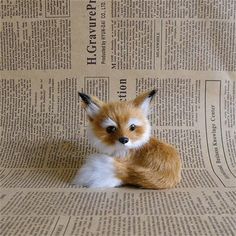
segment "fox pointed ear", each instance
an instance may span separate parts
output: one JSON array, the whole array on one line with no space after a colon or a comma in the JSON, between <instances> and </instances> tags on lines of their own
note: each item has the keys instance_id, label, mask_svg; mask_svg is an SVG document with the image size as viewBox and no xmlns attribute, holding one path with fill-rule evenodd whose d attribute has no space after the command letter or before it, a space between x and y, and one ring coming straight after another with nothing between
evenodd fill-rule
<instances>
[{"instance_id":1,"label":"fox pointed ear","mask_svg":"<svg viewBox=\"0 0 236 236\"><path fill-rule=\"evenodd\" d=\"M152 91L147 92L140 95L133 100L134 105L141 108L141 109L144 113L146 115L148 114L149 106L153 98L157 91L156 90L152 90Z\"/></svg>"},{"instance_id":2,"label":"fox pointed ear","mask_svg":"<svg viewBox=\"0 0 236 236\"><path fill-rule=\"evenodd\" d=\"M103 105L103 102L98 99L98 98L91 96L88 95L84 93L80 93L79 91L79 95L82 99L84 104L85 111L86 109L87 114L91 119L98 114L100 110L102 105Z\"/></svg>"}]
</instances>

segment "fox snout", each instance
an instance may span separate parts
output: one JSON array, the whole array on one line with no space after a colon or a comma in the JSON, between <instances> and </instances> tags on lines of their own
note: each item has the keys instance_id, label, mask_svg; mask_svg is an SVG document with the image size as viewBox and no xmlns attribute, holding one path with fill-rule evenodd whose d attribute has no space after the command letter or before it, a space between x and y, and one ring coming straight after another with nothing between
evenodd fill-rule
<instances>
[{"instance_id":1,"label":"fox snout","mask_svg":"<svg viewBox=\"0 0 236 236\"><path fill-rule=\"evenodd\" d=\"M128 143L129 139L126 137L120 137L119 140L120 143L124 144Z\"/></svg>"}]
</instances>

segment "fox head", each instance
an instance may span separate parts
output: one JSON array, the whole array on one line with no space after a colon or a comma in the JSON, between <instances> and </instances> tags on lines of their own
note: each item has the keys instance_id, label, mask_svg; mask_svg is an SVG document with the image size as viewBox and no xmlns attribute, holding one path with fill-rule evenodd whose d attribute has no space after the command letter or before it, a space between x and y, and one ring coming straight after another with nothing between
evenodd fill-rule
<instances>
[{"instance_id":1,"label":"fox head","mask_svg":"<svg viewBox=\"0 0 236 236\"><path fill-rule=\"evenodd\" d=\"M88 133L90 141L97 149L103 153L120 156L126 155L127 151L139 148L149 141L151 131L150 124L147 118L149 106L157 90L152 90L151 92L147 92L140 95L133 100L125 102L118 102L104 103L97 98L80 92L79 95L82 99L89 120Z\"/></svg>"}]
</instances>

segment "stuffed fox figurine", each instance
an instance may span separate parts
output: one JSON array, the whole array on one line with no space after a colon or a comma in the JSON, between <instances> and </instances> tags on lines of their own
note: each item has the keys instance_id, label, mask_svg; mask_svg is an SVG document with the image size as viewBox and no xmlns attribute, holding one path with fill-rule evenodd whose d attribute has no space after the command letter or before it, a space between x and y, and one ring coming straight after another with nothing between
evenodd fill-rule
<instances>
[{"instance_id":1,"label":"stuffed fox figurine","mask_svg":"<svg viewBox=\"0 0 236 236\"><path fill-rule=\"evenodd\" d=\"M80 186L93 187L114 187L127 184L135 185L143 188L154 189L161 189L174 187L181 180L181 163L179 155L175 148L166 143L162 142L151 136L151 127L147 118L149 107L156 90L151 91L140 95L132 101L122 102L104 103L95 97L89 96L83 93L78 93L82 99L89 120L88 131L88 135L91 142L97 149L100 153L90 155L85 163L78 172L74 179L73 183Z\"/></svg>"}]
</instances>

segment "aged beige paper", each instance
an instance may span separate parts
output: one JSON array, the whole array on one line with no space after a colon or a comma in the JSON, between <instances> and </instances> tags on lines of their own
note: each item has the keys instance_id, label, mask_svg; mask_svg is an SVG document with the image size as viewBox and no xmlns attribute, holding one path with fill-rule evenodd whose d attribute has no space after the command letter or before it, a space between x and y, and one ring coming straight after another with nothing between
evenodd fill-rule
<instances>
[{"instance_id":1,"label":"aged beige paper","mask_svg":"<svg viewBox=\"0 0 236 236\"><path fill-rule=\"evenodd\" d=\"M154 0L1 0L0 5L0 140L1 170L0 216L1 220L0 235L79 235L141 235L153 236L160 235L235 235L236 229L236 39L236 2L232 0L203 1L199 0L174 1ZM70 184L76 172L89 154L95 152L87 139L86 127L87 121L77 92L81 91L97 96L105 101L131 99L141 92L154 88L158 89L149 118L152 123L152 134L176 146L180 153L183 166L182 181L175 189L163 190L149 190L127 187L104 189L89 189L76 187Z\"/></svg>"}]
</instances>

